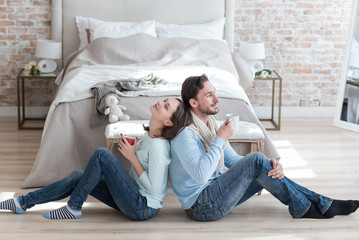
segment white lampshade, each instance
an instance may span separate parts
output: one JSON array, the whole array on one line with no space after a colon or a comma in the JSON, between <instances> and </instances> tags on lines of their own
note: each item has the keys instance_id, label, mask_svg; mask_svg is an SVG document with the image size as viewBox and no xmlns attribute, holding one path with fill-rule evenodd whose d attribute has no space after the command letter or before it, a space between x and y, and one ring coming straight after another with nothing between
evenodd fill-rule
<instances>
[{"instance_id":1,"label":"white lampshade","mask_svg":"<svg viewBox=\"0 0 359 240\"><path fill-rule=\"evenodd\" d=\"M56 41L52 40L39 40L37 41L36 52L36 56L40 58L51 59L60 59L61 57L61 42Z\"/></svg>"},{"instance_id":2,"label":"white lampshade","mask_svg":"<svg viewBox=\"0 0 359 240\"><path fill-rule=\"evenodd\" d=\"M253 60L264 59L265 57L265 49L264 42L245 42L240 44L240 55L246 59L249 60Z\"/></svg>"}]
</instances>

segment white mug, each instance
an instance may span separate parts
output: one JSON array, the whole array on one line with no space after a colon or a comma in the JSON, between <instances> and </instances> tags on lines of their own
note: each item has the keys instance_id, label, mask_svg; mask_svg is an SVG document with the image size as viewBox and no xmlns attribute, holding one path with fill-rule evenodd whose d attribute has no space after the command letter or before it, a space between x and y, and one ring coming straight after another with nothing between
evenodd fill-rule
<instances>
[{"instance_id":1,"label":"white mug","mask_svg":"<svg viewBox=\"0 0 359 240\"><path fill-rule=\"evenodd\" d=\"M229 119L231 119L232 120L234 125L234 129L237 130L239 126L239 115L234 113L229 113L231 114L226 114L226 118Z\"/></svg>"}]
</instances>

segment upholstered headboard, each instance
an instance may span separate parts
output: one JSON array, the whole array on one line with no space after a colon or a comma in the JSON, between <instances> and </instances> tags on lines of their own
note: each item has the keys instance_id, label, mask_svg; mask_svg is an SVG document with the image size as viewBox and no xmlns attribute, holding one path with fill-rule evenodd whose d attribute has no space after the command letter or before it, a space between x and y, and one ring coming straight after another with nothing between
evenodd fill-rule
<instances>
[{"instance_id":1,"label":"upholstered headboard","mask_svg":"<svg viewBox=\"0 0 359 240\"><path fill-rule=\"evenodd\" d=\"M220 17L225 17L226 19L224 38L226 39L231 49L233 49L234 23L234 0L52 0L52 39L62 41L63 51L63 61L74 51L78 49L79 45L79 36L75 20L75 16L91 17L107 21L131 21L156 20L163 23L190 24L199 23L205 23Z\"/></svg>"}]
</instances>

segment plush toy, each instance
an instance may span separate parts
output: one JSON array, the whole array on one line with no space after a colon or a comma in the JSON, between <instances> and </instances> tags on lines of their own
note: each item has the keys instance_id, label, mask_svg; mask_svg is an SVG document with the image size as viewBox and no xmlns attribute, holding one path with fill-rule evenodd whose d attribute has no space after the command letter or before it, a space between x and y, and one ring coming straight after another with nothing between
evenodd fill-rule
<instances>
[{"instance_id":1,"label":"plush toy","mask_svg":"<svg viewBox=\"0 0 359 240\"><path fill-rule=\"evenodd\" d=\"M117 97L113 95L108 95L105 100L106 102L106 104L105 115L109 115L109 122L114 123L119 121L128 120L130 119L129 116L123 113L122 110L126 110L126 107L119 104L119 101Z\"/></svg>"}]
</instances>

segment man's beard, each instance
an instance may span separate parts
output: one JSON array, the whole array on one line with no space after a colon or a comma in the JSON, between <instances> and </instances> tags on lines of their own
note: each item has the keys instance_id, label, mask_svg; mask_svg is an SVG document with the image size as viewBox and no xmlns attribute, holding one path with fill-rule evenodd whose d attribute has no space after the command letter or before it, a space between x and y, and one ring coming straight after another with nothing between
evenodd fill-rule
<instances>
[{"instance_id":1,"label":"man's beard","mask_svg":"<svg viewBox=\"0 0 359 240\"><path fill-rule=\"evenodd\" d=\"M203 109L200 105L199 109L201 113L208 115L214 115L218 113L219 111L218 107L216 108L214 109L216 110L211 110L210 107Z\"/></svg>"}]
</instances>

